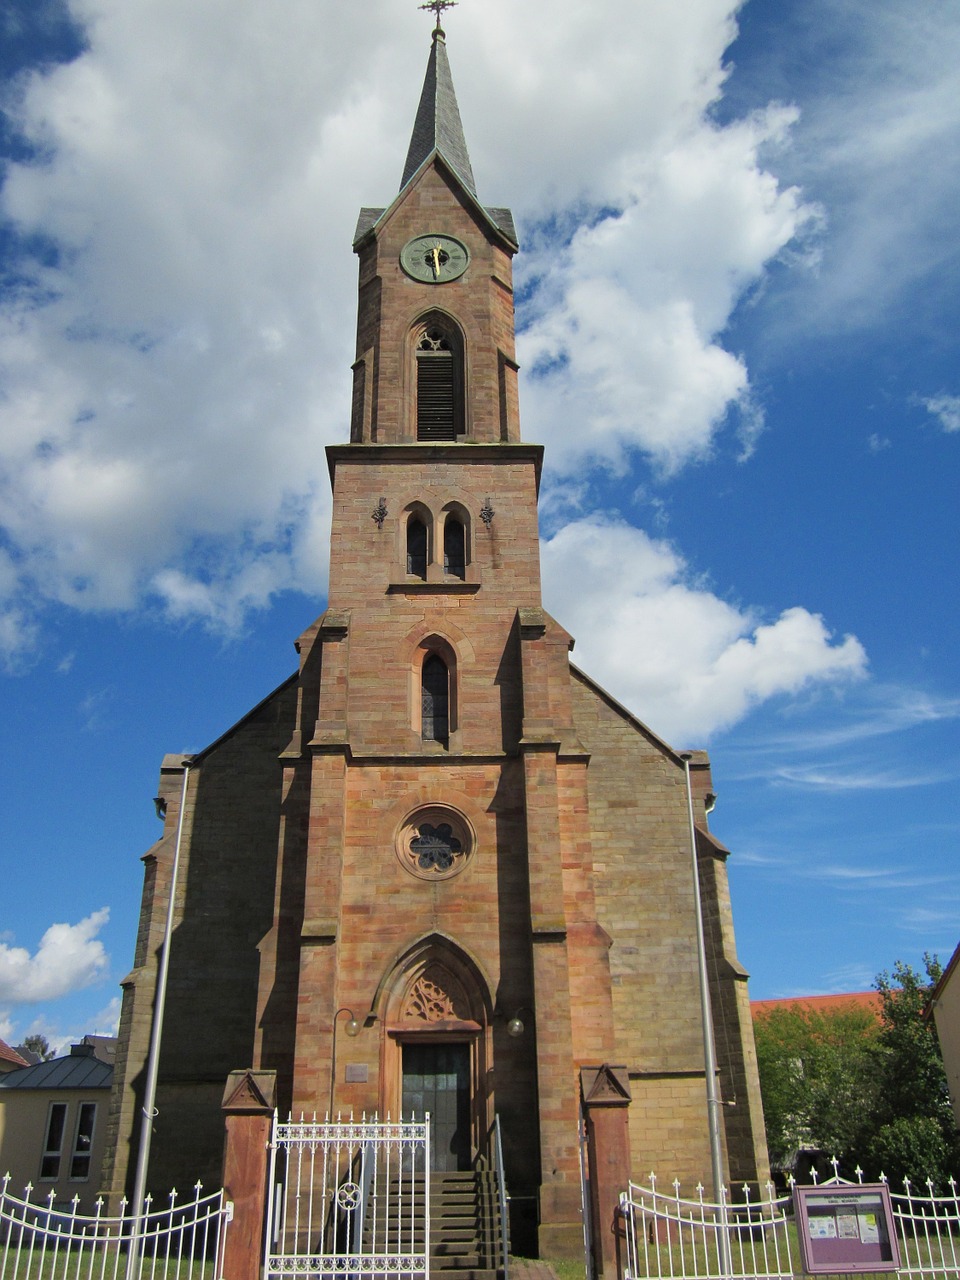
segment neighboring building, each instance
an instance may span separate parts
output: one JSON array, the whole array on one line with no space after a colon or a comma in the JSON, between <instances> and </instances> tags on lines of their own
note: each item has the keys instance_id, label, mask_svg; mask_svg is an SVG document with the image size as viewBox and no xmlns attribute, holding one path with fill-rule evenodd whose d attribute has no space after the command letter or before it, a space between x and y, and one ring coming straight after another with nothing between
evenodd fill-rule
<instances>
[{"instance_id":1,"label":"neighboring building","mask_svg":"<svg viewBox=\"0 0 960 1280\"><path fill-rule=\"evenodd\" d=\"M399 195L388 208L362 209L353 248L359 257L359 319L349 442L327 449L334 499L328 608L298 639L299 670L197 756L165 756L159 785L167 816L163 838L148 853L135 967L126 978L105 1187L117 1198L131 1184L157 970L184 784L186 804L150 1177L154 1190L220 1178L223 1082L237 1067L276 1071L281 1112L408 1113L429 1108L435 1120L437 1165L461 1168L486 1153L495 1112L501 1116L516 1246L576 1255L582 1248L579 1124L580 1088L625 1102L634 1172L708 1183L710 1167L687 790L683 757L569 661L572 639L541 605L537 502L543 447L521 442L512 278L517 236L510 210L479 203L441 35L436 33ZM713 790L707 755L694 752L690 766L722 1099L720 1114L729 1180L754 1183L768 1176L746 976L736 957L724 849L707 830Z\"/></svg>"},{"instance_id":2,"label":"neighboring building","mask_svg":"<svg viewBox=\"0 0 960 1280\"><path fill-rule=\"evenodd\" d=\"M0 1040L0 1074L4 1074L29 1065L27 1061L19 1052Z\"/></svg>"},{"instance_id":3,"label":"neighboring building","mask_svg":"<svg viewBox=\"0 0 960 1280\"><path fill-rule=\"evenodd\" d=\"M99 1193L107 1115L114 1069L97 1057L92 1043L73 1045L70 1054L0 1075L0 1175L10 1173L10 1191L20 1195L28 1183L34 1187L34 1199L47 1197L52 1190L56 1207L65 1209L76 1197L81 1213L91 1213Z\"/></svg>"},{"instance_id":4,"label":"neighboring building","mask_svg":"<svg viewBox=\"0 0 960 1280\"><path fill-rule=\"evenodd\" d=\"M877 990L836 994L804 996L751 1001L751 1010L754 1019L779 1009L802 1009L814 1013L827 1015L853 1009L861 1009L873 1013L879 1022L881 1007L881 996Z\"/></svg>"},{"instance_id":5,"label":"neighboring building","mask_svg":"<svg viewBox=\"0 0 960 1280\"><path fill-rule=\"evenodd\" d=\"M929 1008L932 1012L940 1045L955 1120L960 1128L960 945L958 945L930 996Z\"/></svg>"}]
</instances>

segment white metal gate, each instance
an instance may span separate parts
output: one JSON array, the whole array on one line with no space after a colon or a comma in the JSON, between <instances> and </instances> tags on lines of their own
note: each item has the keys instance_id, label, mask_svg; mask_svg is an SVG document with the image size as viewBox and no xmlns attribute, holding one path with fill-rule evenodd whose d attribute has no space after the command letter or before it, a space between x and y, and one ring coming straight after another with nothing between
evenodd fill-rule
<instances>
[{"instance_id":1,"label":"white metal gate","mask_svg":"<svg viewBox=\"0 0 960 1280\"><path fill-rule=\"evenodd\" d=\"M381 1122L377 1117L335 1121L274 1121L268 1189L265 1278L308 1274L313 1278L376 1273L385 1277L429 1277L430 1201L429 1115L422 1121Z\"/></svg>"}]
</instances>

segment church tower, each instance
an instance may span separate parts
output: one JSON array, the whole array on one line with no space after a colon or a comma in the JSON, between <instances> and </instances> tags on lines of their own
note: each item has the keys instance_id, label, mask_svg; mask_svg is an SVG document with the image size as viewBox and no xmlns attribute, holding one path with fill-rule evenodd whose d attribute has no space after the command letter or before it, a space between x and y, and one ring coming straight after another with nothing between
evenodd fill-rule
<instances>
[{"instance_id":1,"label":"church tower","mask_svg":"<svg viewBox=\"0 0 960 1280\"><path fill-rule=\"evenodd\" d=\"M398 194L389 207L362 209L353 246L359 260L358 330L349 442L327 449L333 504L328 609L298 639L299 671L191 762L163 1052L151 1185L217 1178L222 1082L235 1067L275 1071L281 1111L405 1114L429 1110L434 1119L436 1168L460 1169L486 1158L495 1114L500 1117L516 1247L554 1257L582 1250L580 1108L615 1102L627 1169L703 1179L710 1168L684 759L568 662L573 640L541 605L537 506L542 447L521 441L512 277L518 239L510 211L479 202L439 24ZM744 970L736 962L723 850L706 829L711 786L707 757L696 752L690 765L721 1085L727 1174L753 1183L767 1174ZM168 804L165 837L149 853L136 963L126 985L111 1133L114 1193L126 1184L156 976L155 948L167 904L183 762L166 757L160 783Z\"/></svg>"}]
</instances>

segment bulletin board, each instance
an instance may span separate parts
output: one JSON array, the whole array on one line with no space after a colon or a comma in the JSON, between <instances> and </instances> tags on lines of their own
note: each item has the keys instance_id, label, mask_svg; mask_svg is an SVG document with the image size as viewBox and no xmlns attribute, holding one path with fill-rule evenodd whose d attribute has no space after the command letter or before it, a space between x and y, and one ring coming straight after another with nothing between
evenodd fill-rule
<instances>
[{"instance_id":1,"label":"bulletin board","mask_svg":"<svg viewBox=\"0 0 960 1280\"><path fill-rule=\"evenodd\" d=\"M900 1267L900 1256L888 1187L883 1184L860 1185L831 1183L822 1186L804 1187L795 1186L793 1192L795 1215L803 1265L807 1274L894 1271Z\"/></svg>"}]
</instances>

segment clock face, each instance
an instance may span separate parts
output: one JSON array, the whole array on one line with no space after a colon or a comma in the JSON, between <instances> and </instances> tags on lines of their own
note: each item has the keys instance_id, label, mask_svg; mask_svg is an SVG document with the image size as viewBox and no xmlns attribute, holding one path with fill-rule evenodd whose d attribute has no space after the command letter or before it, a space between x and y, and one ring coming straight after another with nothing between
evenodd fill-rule
<instances>
[{"instance_id":1,"label":"clock face","mask_svg":"<svg viewBox=\"0 0 960 1280\"><path fill-rule=\"evenodd\" d=\"M460 241L448 235L431 233L414 237L403 248L400 255L401 268L412 278L421 282L436 284L452 281L460 277L465 271L469 263L469 251Z\"/></svg>"}]
</instances>

